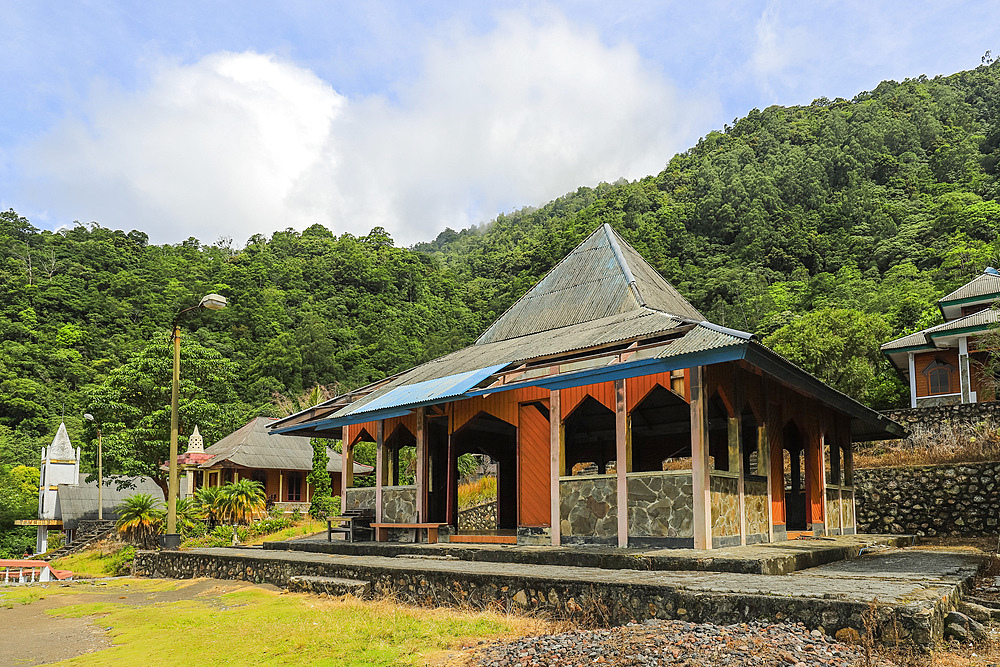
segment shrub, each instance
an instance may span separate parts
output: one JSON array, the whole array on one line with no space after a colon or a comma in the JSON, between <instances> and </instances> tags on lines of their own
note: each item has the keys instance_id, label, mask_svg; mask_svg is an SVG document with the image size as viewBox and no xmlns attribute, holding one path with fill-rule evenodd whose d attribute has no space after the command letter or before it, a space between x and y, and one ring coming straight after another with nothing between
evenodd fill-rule
<instances>
[{"instance_id":1,"label":"shrub","mask_svg":"<svg viewBox=\"0 0 1000 667\"><path fill-rule=\"evenodd\" d=\"M136 553L136 547L129 545L122 548L108 557L108 569L112 576L126 576L131 574L133 561Z\"/></svg>"}]
</instances>

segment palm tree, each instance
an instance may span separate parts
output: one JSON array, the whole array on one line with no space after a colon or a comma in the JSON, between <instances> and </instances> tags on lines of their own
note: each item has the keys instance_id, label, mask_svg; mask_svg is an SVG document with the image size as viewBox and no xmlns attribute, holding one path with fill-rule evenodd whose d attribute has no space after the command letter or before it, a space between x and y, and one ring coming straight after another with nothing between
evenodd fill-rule
<instances>
[{"instance_id":1,"label":"palm tree","mask_svg":"<svg viewBox=\"0 0 1000 667\"><path fill-rule=\"evenodd\" d=\"M177 525L180 532L185 534L199 522L202 518L201 509L193 498L179 498L176 503L176 509Z\"/></svg>"},{"instance_id":2,"label":"palm tree","mask_svg":"<svg viewBox=\"0 0 1000 667\"><path fill-rule=\"evenodd\" d=\"M211 530L217 525L223 521L225 512L224 513L222 487L215 487L205 486L197 489L195 493L195 502L202 513L208 524L208 529Z\"/></svg>"},{"instance_id":3,"label":"palm tree","mask_svg":"<svg viewBox=\"0 0 1000 667\"><path fill-rule=\"evenodd\" d=\"M266 498L262 483L248 479L242 479L236 482L229 483L221 487L222 503L226 519L235 524L249 524L254 517L263 513L266 503Z\"/></svg>"},{"instance_id":4,"label":"palm tree","mask_svg":"<svg viewBox=\"0 0 1000 667\"><path fill-rule=\"evenodd\" d=\"M163 505L150 494L146 493L139 493L125 499L119 507L119 518L116 525L118 531L127 540L138 546L150 548L154 547L156 538L159 534L163 524L164 512Z\"/></svg>"}]
</instances>

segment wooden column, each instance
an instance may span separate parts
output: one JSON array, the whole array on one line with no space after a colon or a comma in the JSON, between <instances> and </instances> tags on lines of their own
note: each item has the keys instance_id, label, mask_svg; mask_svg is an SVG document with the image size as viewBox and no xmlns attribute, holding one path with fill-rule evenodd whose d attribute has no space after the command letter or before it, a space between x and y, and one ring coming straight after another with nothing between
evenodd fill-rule
<instances>
[{"instance_id":1,"label":"wooden column","mask_svg":"<svg viewBox=\"0 0 1000 667\"><path fill-rule=\"evenodd\" d=\"M283 474L284 470L278 470L278 498L277 502L283 502L283 479L284 475Z\"/></svg>"},{"instance_id":2,"label":"wooden column","mask_svg":"<svg viewBox=\"0 0 1000 667\"><path fill-rule=\"evenodd\" d=\"M822 534L827 535L832 534L828 527L827 510L826 485L826 450L826 436L824 432L819 438L818 452L819 478L820 513L819 517L822 522L823 527Z\"/></svg>"},{"instance_id":3,"label":"wooden column","mask_svg":"<svg viewBox=\"0 0 1000 667\"><path fill-rule=\"evenodd\" d=\"M458 508L457 497L458 476L457 451L453 441L450 416L449 419L447 440L447 463L446 516L446 522L457 530L458 526L457 519L457 512ZM499 503L498 505L498 521L499 519Z\"/></svg>"},{"instance_id":4,"label":"wooden column","mask_svg":"<svg viewBox=\"0 0 1000 667\"><path fill-rule=\"evenodd\" d=\"M690 369L690 396L691 444L693 476L693 511L694 549L712 549L709 463L708 459L707 418L706 400L703 389L703 368L699 366Z\"/></svg>"},{"instance_id":5,"label":"wooden column","mask_svg":"<svg viewBox=\"0 0 1000 667\"><path fill-rule=\"evenodd\" d=\"M734 453L737 461L736 468L738 475L737 483L740 544L745 546L746 542L747 529L745 499L745 475L743 449L748 445L742 442L742 432L741 415L728 419L728 434L731 465Z\"/></svg>"},{"instance_id":6,"label":"wooden column","mask_svg":"<svg viewBox=\"0 0 1000 667\"><path fill-rule=\"evenodd\" d=\"M758 441L759 445L758 456L758 474L761 469L765 470L767 497L767 519L768 539L769 543L774 541L773 513L772 500L773 492L772 488L771 445L769 439L766 421L763 425L758 428ZM766 416L766 403L763 411Z\"/></svg>"},{"instance_id":7,"label":"wooden column","mask_svg":"<svg viewBox=\"0 0 1000 667\"><path fill-rule=\"evenodd\" d=\"M560 490L559 479L562 472L563 461L562 442L562 425L560 395L560 389L550 391L550 533L553 546L559 546L561 542L561 529Z\"/></svg>"},{"instance_id":8,"label":"wooden column","mask_svg":"<svg viewBox=\"0 0 1000 667\"><path fill-rule=\"evenodd\" d=\"M628 434L626 392L626 382L623 378L615 381L616 411L616 472L617 494L617 520L618 546L623 548L628 546L627 478L629 462L628 447Z\"/></svg>"},{"instance_id":9,"label":"wooden column","mask_svg":"<svg viewBox=\"0 0 1000 667\"><path fill-rule=\"evenodd\" d=\"M386 484L387 474L387 470L385 457L384 436L385 419L377 421L376 432L376 474L375 497L375 519L376 523L382 522L382 502L383 488Z\"/></svg>"},{"instance_id":10,"label":"wooden column","mask_svg":"<svg viewBox=\"0 0 1000 667\"><path fill-rule=\"evenodd\" d=\"M342 441L342 448L341 456L342 460L341 483L341 496L342 500L341 505L342 509L346 509L346 490L353 485L353 453L354 445L345 437ZM347 435L347 430L345 429L343 434Z\"/></svg>"},{"instance_id":11,"label":"wooden column","mask_svg":"<svg viewBox=\"0 0 1000 667\"><path fill-rule=\"evenodd\" d=\"M422 407L416 410L417 424L416 443L416 475L415 479L418 523L425 521L427 516L428 498L427 478L428 464L427 458L428 454L427 438L428 432L426 421L426 409Z\"/></svg>"}]
</instances>

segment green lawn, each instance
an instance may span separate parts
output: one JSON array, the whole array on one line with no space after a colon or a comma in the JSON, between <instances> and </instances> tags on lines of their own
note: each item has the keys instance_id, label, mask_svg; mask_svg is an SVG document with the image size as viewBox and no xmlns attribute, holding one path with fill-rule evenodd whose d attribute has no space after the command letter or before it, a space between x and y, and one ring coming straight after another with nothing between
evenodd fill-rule
<instances>
[{"instance_id":1,"label":"green lawn","mask_svg":"<svg viewBox=\"0 0 1000 667\"><path fill-rule=\"evenodd\" d=\"M58 664L72 665L106 665L141 664L176 665L207 664L350 665L424 665L440 652L479 640L545 630L542 621L493 613L466 612L457 610L412 608L387 601L340 600L280 592L233 581L215 583L228 592L216 589L184 596L182 589L193 582L117 579L104 586L78 585L45 589L45 596L87 593L104 594L92 602L77 596L46 613L65 616L93 616L98 624L106 629L115 646ZM0 596L0 604L29 604L38 597L38 588Z\"/></svg>"}]
</instances>

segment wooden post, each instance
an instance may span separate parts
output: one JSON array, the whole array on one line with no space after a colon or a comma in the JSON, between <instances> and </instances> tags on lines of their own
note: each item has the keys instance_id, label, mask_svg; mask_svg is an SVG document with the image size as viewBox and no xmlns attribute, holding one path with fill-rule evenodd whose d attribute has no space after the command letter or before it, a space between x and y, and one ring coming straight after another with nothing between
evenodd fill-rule
<instances>
[{"instance_id":1,"label":"wooden post","mask_svg":"<svg viewBox=\"0 0 1000 667\"><path fill-rule=\"evenodd\" d=\"M828 526L826 488L826 433L820 435L819 442L818 457L820 470L819 475L820 513L820 517L822 521L824 535L828 535L832 534Z\"/></svg>"},{"instance_id":2,"label":"wooden post","mask_svg":"<svg viewBox=\"0 0 1000 667\"><path fill-rule=\"evenodd\" d=\"M426 411L424 407L416 409L417 424L416 443L416 477L415 481L417 502L417 512L418 522L425 522L427 515L428 496L427 481L427 438Z\"/></svg>"},{"instance_id":3,"label":"wooden post","mask_svg":"<svg viewBox=\"0 0 1000 667\"><path fill-rule=\"evenodd\" d=\"M447 472L446 477L447 481L446 498L446 522L457 530L458 526L457 502L458 468L457 460L458 458L457 451L454 444L451 429L451 419L449 416L448 421L447 448ZM499 519L499 503L498 505L498 521Z\"/></svg>"},{"instance_id":4,"label":"wooden post","mask_svg":"<svg viewBox=\"0 0 1000 667\"><path fill-rule=\"evenodd\" d=\"M283 488L283 476L284 478L283 472L285 471L279 469L278 474L278 502L283 502L283 494L282 496Z\"/></svg>"},{"instance_id":5,"label":"wooden post","mask_svg":"<svg viewBox=\"0 0 1000 667\"><path fill-rule=\"evenodd\" d=\"M347 429L344 429L344 438L342 439L341 456L342 461L341 480L341 504L342 510L346 508L346 490L353 484L353 446L350 442L351 435Z\"/></svg>"},{"instance_id":6,"label":"wooden post","mask_svg":"<svg viewBox=\"0 0 1000 667\"><path fill-rule=\"evenodd\" d=\"M758 428L758 441L759 445L758 456L758 475L761 469L765 470L767 500L766 504L767 510L767 519L768 541L773 543L774 539L772 497L773 492L772 488L771 447L768 437L768 430L766 422ZM765 413L765 420L767 411L766 404L762 411Z\"/></svg>"},{"instance_id":7,"label":"wooden post","mask_svg":"<svg viewBox=\"0 0 1000 667\"><path fill-rule=\"evenodd\" d=\"M382 503L383 487L386 481L386 466L384 446L384 435L385 419L377 421L376 432L376 474L375 497L375 519L376 523L382 523Z\"/></svg>"},{"instance_id":8,"label":"wooden post","mask_svg":"<svg viewBox=\"0 0 1000 667\"><path fill-rule=\"evenodd\" d=\"M617 494L617 520L618 546L623 548L628 546L627 480L628 464L628 452L627 441L628 435L626 393L626 381L618 378L615 382L616 408L616 472Z\"/></svg>"},{"instance_id":9,"label":"wooden post","mask_svg":"<svg viewBox=\"0 0 1000 667\"><path fill-rule=\"evenodd\" d=\"M690 397L691 442L693 477L693 511L694 549L712 549L709 458L707 435L707 419L706 400L703 389L703 368L699 366L690 369Z\"/></svg>"},{"instance_id":10,"label":"wooden post","mask_svg":"<svg viewBox=\"0 0 1000 667\"><path fill-rule=\"evenodd\" d=\"M734 454L737 461L736 467L738 474L737 483L740 544L746 545L747 526L745 500L745 471L743 449L748 445L742 442L742 430L741 415L728 419L728 436L731 464Z\"/></svg>"},{"instance_id":11,"label":"wooden post","mask_svg":"<svg viewBox=\"0 0 1000 667\"><path fill-rule=\"evenodd\" d=\"M550 391L550 533L553 546L559 546L561 542L561 527L560 486L559 479L562 473L562 446L561 427L562 423L561 414L560 389Z\"/></svg>"}]
</instances>

